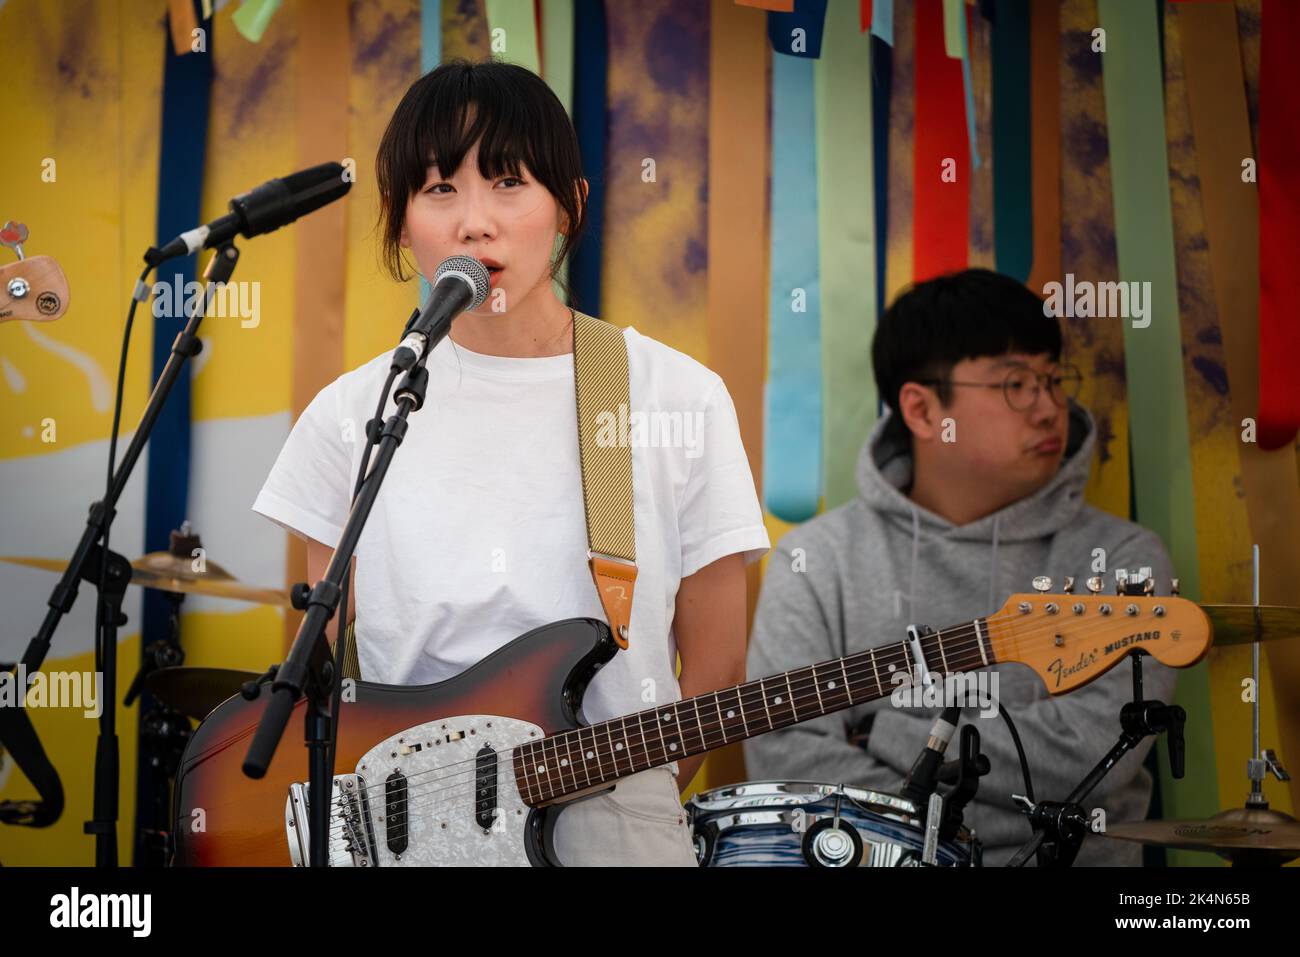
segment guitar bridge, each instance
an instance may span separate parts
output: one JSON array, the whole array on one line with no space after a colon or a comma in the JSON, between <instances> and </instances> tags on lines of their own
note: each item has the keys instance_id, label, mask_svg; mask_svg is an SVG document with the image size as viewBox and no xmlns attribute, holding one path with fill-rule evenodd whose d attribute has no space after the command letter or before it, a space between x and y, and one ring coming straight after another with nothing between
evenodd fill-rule
<instances>
[{"instance_id":1,"label":"guitar bridge","mask_svg":"<svg viewBox=\"0 0 1300 957\"><path fill-rule=\"evenodd\" d=\"M330 833L328 845L328 867L371 867L377 863L374 831L371 821L369 801L364 778L357 774L345 774L334 777L330 818ZM291 865L297 867L310 865L310 817L309 782L291 784L286 802L286 834Z\"/></svg>"}]
</instances>

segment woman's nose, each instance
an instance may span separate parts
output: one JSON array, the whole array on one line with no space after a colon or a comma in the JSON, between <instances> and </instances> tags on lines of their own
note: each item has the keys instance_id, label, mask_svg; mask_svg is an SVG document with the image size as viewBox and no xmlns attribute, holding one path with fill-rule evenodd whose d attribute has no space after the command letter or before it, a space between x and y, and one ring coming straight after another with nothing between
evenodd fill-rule
<instances>
[{"instance_id":1,"label":"woman's nose","mask_svg":"<svg viewBox=\"0 0 1300 957\"><path fill-rule=\"evenodd\" d=\"M460 212L459 235L463 241L494 238L497 230L496 218L493 213L490 198L477 189L471 189L464 192Z\"/></svg>"}]
</instances>

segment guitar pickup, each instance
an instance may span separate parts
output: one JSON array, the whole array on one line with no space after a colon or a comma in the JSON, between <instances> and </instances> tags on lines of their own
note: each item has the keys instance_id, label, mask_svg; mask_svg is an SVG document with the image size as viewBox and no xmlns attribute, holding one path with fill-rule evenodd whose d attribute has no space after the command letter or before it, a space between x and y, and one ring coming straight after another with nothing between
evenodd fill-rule
<instances>
[{"instance_id":1,"label":"guitar pickup","mask_svg":"<svg viewBox=\"0 0 1300 957\"><path fill-rule=\"evenodd\" d=\"M388 849L395 854L402 854L408 846L408 788L406 776L399 770L394 770L385 780L385 823L386 841Z\"/></svg>"},{"instance_id":2,"label":"guitar pickup","mask_svg":"<svg viewBox=\"0 0 1300 957\"><path fill-rule=\"evenodd\" d=\"M475 772L475 821L485 831L490 831L496 817L497 799L498 767L496 751L489 745L485 745L477 752Z\"/></svg>"}]
</instances>

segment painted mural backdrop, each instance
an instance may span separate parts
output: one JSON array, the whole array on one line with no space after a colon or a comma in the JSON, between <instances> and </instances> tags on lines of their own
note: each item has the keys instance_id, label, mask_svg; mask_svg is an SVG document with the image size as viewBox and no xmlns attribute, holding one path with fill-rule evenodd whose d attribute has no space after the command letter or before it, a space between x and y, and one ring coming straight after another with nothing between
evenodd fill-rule
<instances>
[{"instance_id":1,"label":"painted mural backdrop","mask_svg":"<svg viewBox=\"0 0 1300 957\"><path fill-rule=\"evenodd\" d=\"M228 198L296 168L339 159L355 169L353 192L326 217L244 243L237 278L256 285L240 314L207 318L191 374L184 514L156 516L171 527L190 520L210 558L249 584L278 587L305 576L301 547L248 508L305 401L335 376L386 350L418 297L418 283L395 284L378 268L374 155L384 125L407 85L442 58L498 56L539 69L573 114L603 218L569 275L605 320L634 327L720 370L731 388L756 475L792 491L766 517L773 536L852 494L851 462L877 411L840 382L875 396L865 351L881 305L938 264L998 266L1043 282L1120 279L1105 52L1095 49L1103 12L1095 0L1024 0L1020 2L703 0L243 0L10 0L0 3L0 42L7 64L0 100L8 137L0 158L0 218L28 224L27 254L55 256L71 282L71 309L56 324L0 323L0 554L66 559L102 489L123 318L142 252L157 241L166 58L209 57L211 78L201 172L201 220L223 214ZM1274 505L1249 498L1236 405L1257 388L1246 375L1233 382L1223 322L1258 323L1252 310L1226 317L1216 292L1201 146L1198 151L1183 34L1187 4L1162 4L1163 120L1177 301L1187 441L1173 450L1191 478L1195 545L1174 556L1206 601L1250 601L1249 549ZM1130 403L1126 338L1119 319L1066 317L1067 354L1086 374L1083 396L1101 430L1088 500L1126 518L1147 489L1132 487L1131 424L1152 410ZM1163 793L1165 812L1205 813L1242 802L1250 714L1240 692L1249 650L1216 651L1184 690L1205 734L1189 754L1188 781ZM48 831L0 828L0 862L90 864L93 844L84 835L96 725L74 709L30 709L64 782L68 806ZM296 619L274 608L192 596L181 620L187 664L260 670L281 657ZM39 624L54 577L49 572L0 562L0 661L16 661ZM174 337L180 322L145 314L138 315L126 371L122 443L129 439L154 379L151 348ZM1261 0L1239 0L1221 43L1234 51L1253 141L1258 144ZM1296 763L1297 698L1268 677L1286 651L1264 655L1263 738ZM49 669L94 673L90 601L84 591L46 660ZM822 179L805 195L850 197L861 216L771 218L801 168ZM130 558L143 553L149 501L142 462L119 505L112 546ZM118 841L130 855L137 714L119 706L123 787ZM824 290L825 313L793 314L782 268L802 245L807 278ZM140 656L141 596L131 592L119 652L119 689L132 679ZM960 242L918 249L916 237L934 234L933 211L957 206L968 226ZM743 761L735 747L709 757L694 788L744 779ZM953 182L919 171L936 143L959 144ZM0 799L35 796L11 766L0 765ZM865 291L841 286L846 253L859 257ZM794 331L823 336L819 349L787 355ZM1032 98L1008 95L1007 79L1034 71ZM1034 171L1018 185L998 176L999 161ZM1039 201L1021 222L995 211L1029 207L1030 182ZM1292 794L1268 784L1272 806L1290 811ZM783 447L781 435L800 435L800 456ZM1153 19L1156 0L1135 1Z\"/></svg>"}]
</instances>

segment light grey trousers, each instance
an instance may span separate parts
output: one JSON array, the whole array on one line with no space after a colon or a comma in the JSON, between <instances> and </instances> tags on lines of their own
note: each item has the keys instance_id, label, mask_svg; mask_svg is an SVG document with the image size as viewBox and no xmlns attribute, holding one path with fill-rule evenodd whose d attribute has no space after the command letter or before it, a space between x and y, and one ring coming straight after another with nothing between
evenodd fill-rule
<instances>
[{"instance_id":1,"label":"light grey trousers","mask_svg":"<svg viewBox=\"0 0 1300 957\"><path fill-rule=\"evenodd\" d=\"M554 842L556 856L565 866L698 866L690 826L679 795L676 775L668 765L631 775L618 781L614 790L575 801L561 810L555 824Z\"/></svg>"}]
</instances>

